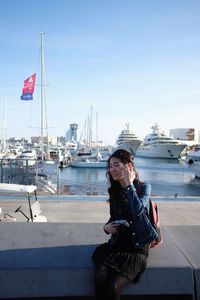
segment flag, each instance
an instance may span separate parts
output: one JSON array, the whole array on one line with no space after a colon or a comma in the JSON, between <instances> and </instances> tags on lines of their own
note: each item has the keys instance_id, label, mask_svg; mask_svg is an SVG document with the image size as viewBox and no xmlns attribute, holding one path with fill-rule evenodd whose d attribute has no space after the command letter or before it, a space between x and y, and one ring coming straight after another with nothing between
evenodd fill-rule
<instances>
[{"instance_id":1,"label":"flag","mask_svg":"<svg viewBox=\"0 0 200 300\"><path fill-rule=\"evenodd\" d=\"M36 73L33 74L33 75L27 78L24 82L24 84L22 92L21 100L33 100L33 94L35 85Z\"/></svg>"}]
</instances>

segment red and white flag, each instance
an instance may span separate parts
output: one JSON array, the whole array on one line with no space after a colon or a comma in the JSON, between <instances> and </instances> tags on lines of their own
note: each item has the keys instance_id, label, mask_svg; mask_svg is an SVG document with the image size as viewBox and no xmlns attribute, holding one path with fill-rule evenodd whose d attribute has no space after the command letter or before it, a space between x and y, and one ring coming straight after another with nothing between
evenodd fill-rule
<instances>
[{"instance_id":1,"label":"red and white flag","mask_svg":"<svg viewBox=\"0 0 200 300\"><path fill-rule=\"evenodd\" d=\"M33 100L33 96L35 84L36 77L36 73L34 73L34 74L27 78L24 82L24 84L22 92L21 100Z\"/></svg>"}]
</instances>

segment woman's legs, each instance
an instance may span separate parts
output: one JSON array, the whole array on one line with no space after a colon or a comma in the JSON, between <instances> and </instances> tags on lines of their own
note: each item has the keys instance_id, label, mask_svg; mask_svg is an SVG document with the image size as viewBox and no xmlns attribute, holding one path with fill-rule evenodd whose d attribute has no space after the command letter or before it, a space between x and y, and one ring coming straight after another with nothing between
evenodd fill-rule
<instances>
[{"instance_id":1,"label":"woman's legs","mask_svg":"<svg viewBox=\"0 0 200 300\"><path fill-rule=\"evenodd\" d=\"M129 280L118 272L110 268L103 265L95 268L95 287L96 299L99 300L109 299L110 300L120 300L120 296L123 289L125 285L129 283Z\"/></svg>"},{"instance_id":2,"label":"woman's legs","mask_svg":"<svg viewBox=\"0 0 200 300\"><path fill-rule=\"evenodd\" d=\"M125 277L118 272L112 269L110 269L109 272L109 277L107 283L107 289L108 299L111 300L120 300L120 296L123 289L130 281Z\"/></svg>"},{"instance_id":3,"label":"woman's legs","mask_svg":"<svg viewBox=\"0 0 200 300\"><path fill-rule=\"evenodd\" d=\"M108 273L108 267L103 265L99 266L95 266L95 277L94 275L95 283L95 292L96 298L97 300L101 300L106 299L107 292L106 281L107 283Z\"/></svg>"}]
</instances>

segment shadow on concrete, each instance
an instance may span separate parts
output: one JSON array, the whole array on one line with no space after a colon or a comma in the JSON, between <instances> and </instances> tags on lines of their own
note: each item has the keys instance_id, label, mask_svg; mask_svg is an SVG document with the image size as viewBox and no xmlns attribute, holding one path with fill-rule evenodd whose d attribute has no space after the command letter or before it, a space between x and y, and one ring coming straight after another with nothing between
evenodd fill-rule
<instances>
[{"instance_id":1,"label":"shadow on concrete","mask_svg":"<svg viewBox=\"0 0 200 300\"><path fill-rule=\"evenodd\" d=\"M29 268L38 269L50 269L55 268L64 269L68 268L85 267L91 267L92 263L91 256L93 252L97 245L77 245L49 247L18 249L0 250L0 269L24 269Z\"/></svg>"}]
</instances>

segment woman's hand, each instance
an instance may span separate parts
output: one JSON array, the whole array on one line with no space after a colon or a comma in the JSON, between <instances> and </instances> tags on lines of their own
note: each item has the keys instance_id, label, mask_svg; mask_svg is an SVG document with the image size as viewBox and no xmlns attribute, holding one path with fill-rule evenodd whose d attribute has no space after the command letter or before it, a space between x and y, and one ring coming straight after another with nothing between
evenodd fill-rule
<instances>
[{"instance_id":1,"label":"woman's hand","mask_svg":"<svg viewBox=\"0 0 200 300\"><path fill-rule=\"evenodd\" d=\"M127 163L129 164L125 164L122 170L122 174L125 182L126 187L127 186L133 183L134 179L135 179L136 175L133 169L133 167L131 163Z\"/></svg>"},{"instance_id":2,"label":"woman's hand","mask_svg":"<svg viewBox=\"0 0 200 300\"><path fill-rule=\"evenodd\" d=\"M109 233L112 234L117 234L118 232L118 230L119 224L115 224L112 222L108 223L104 225L104 230Z\"/></svg>"}]
</instances>

